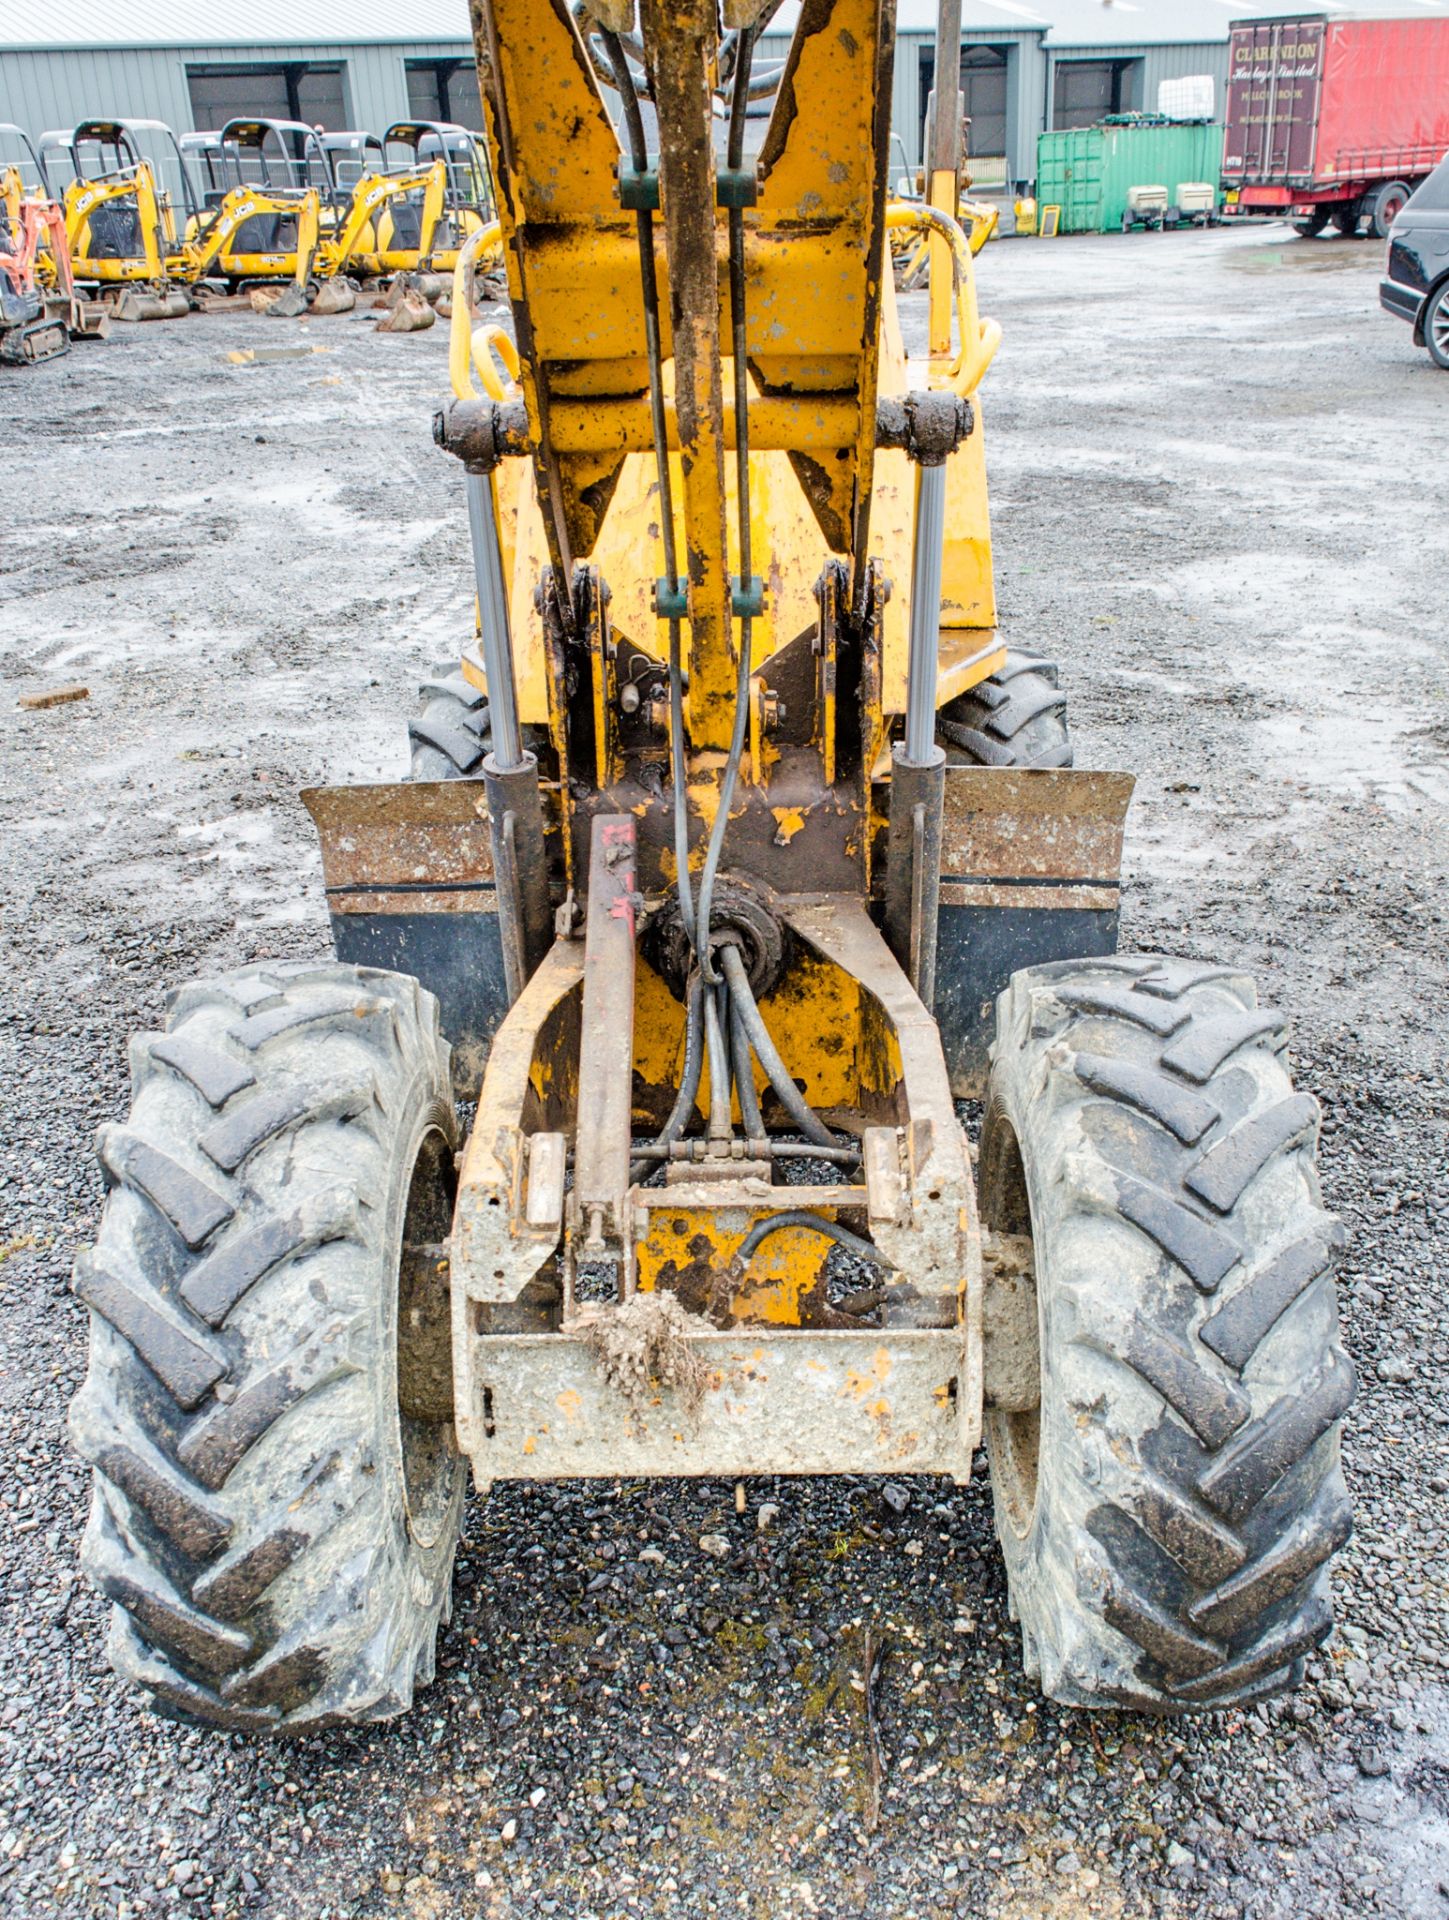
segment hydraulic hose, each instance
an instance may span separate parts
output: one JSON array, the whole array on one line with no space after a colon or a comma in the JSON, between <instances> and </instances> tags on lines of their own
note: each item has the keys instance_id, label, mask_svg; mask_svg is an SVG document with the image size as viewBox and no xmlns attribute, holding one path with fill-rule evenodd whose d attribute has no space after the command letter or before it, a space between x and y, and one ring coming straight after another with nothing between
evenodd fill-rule
<instances>
[{"instance_id":1,"label":"hydraulic hose","mask_svg":"<svg viewBox=\"0 0 1449 1920\"><path fill-rule=\"evenodd\" d=\"M636 211L636 234L638 243L649 380L651 424L659 486L661 529L666 579L672 594L678 585L674 519L662 370L662 354L652 212L646 208ZM683 717L683 683L680 619L672 614L669 619L670 747L676 875L681 917L688 937L697 948L695 908L688 868L689 845ZM600 37L618 81L633 167L640 174L648 170L648 150L638 100L629 76L627 56L617 34L601 29Z\"/></svg>"},{"instance_id":2,"label":"hydraulic hose","mask_svg":"<svg viewBox=\"0 0 1449 1920\"><path fill-rule=\"evenodd\" d=\"M742 594L748 596L752 583L752 557L750 531L748 412L748 372L746 359L745 274L743 210L732 206L728 214L729 286L730 295L735 414L739 571ZM717 981L709 939L710 906L748 728L753 620L747 611L740 616L739 655L732 734L700 880L696 950L707 981ZM727 146L727 165L733 173L741 169L754 29L746 28L739 33Z\"/></svg>"},{"instance_id":3,"label":"hydraulic hose","mask_svg":"<svg viewBox=\"0 0 1449 1920\"><path fill-rule=\"evenodd\" d=\"M766 1237L785 1228L802 1228L822 1234L853 1255L883 1270L892 1271L892 1264L878 1248L826 1216L807 1210L787 1210L756 1223L737 1249L736 1260L743 1261L751 1257Z\"/></svg>"},{"instance_id":4,"label":"hydraulic hose","mask_svg":"<svg viewBox=\"0 0 1449 1920\"><path fill-rule=\"evenodd\" d=\"M749 1041L775 1093L795 1127L817 1145L834 1149L837 1143L825 1125L807 1104L790 1075L766 1027L753 997L743 959L733 942L720 945L720 960L729 989L733 1010L742 1023Z\"/></svg>"},{"instance_id":5,"label":"hydraulic hose","mask_svg":"<svg viewBox=\"0 0 1449 1920\"><path fill-rule=\"evenodd\" d=\"M673 1107L660 1133L630 1169L630 1181L634 1183L644 1178L649 1170L647 1162L668 1157L670 1145L682 1135L694 1110L701 1078L704 1056L703 981L696 970L691 974L686 991L685 1051L680 1084Z\"/></svg>"},{"instance_id":6,"label":"hydraulic hose","mask_svg":"<svg viewBox=\"0 0 1449 1920\"><path fill-rule=\"evenodd\" d=\"M729 1033L734 1083L739 1097L743 1131L747 1140L758 1140L766 1136L754 1080L752 1057L748 1037L737 1008L731 998Z\"/></svg>"},{"instance_id":7,"label":"hydraulic hose","mask_svg":"<svg viewBox=\"0 0 1449 1920\"><path fill-rule=\"evenodd\" d=\"M705 1032L710 1071L710 1107L707 1136L711 1142L729 1142L733 1136L730 1100L730 1072L729 1059L716 991L706 985L704 1003Z\"/></svg>"}]
</instances>

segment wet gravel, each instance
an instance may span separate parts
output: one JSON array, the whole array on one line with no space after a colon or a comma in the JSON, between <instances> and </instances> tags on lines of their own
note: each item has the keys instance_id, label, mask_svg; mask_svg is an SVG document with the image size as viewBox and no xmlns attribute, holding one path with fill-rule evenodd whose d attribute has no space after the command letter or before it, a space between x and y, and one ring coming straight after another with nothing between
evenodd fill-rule
<instances>
[{"instance_id":1,"label":"wet gravel","mask_svg":"<svg viewBox=\"0 0 1449 1920\"><path fill-rule=\"evenodd\" d=\"M1449 384L1375 303L1378 247L1253 233L1001 244L982 261L983 305L1007 326L986 404L1003 624L1061 661L1083 764L1137 769L1123 941L1246 962L1294 1017L1298 1077L1325 1103L1324 1185L1352 1231L1343 1284L1347 1339L1363 1379L1345 1450L1359 1525L1337 1577L1341 1629L1298 1696L1184 1724L1055 1710L1023 1680L983 1482L758 1481L527 1487L471 1506L438 1679L404 1724L277 1745L179 1728L140 1709L104 1666L104 1608L75 1575L86 1478L65 1450L62 1412L83 1371L84 1318L66 1283L101 1199L89 1137L125 1107L125 1034L157 1023L168 984L249 959L325 949L319 866L296 788L319 779L395 776L414 683L467 626L466 543L457 470L429 445L429 406L444 384L442 333L384 339L355 316L294 327L233 315L141 328L4 383L13 427L0 566L4 1119L0 1200L0 1911L7 1915L520 1916L708 1915L1439 1915L1449 1913L1449 1427L1442 1289L1449 1196L1445 1049L1449 716L1443 571ZM29 714L15 696L74 680L90 699ZM307 344L314 354L238 365L227 354Z\"/></svg>"}]
</instances>

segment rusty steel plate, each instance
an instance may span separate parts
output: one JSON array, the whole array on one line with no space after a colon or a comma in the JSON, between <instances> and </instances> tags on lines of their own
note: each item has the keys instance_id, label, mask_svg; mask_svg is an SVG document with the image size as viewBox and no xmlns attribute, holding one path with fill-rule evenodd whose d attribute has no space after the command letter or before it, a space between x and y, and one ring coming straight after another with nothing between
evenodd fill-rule
<instances>
[{"instance_id":1,"label":"rusty steel plate","mask_svg":"<svg viewBox=\"0 0 1449 1920\"><path fill-rule=\"evenodd\" d=\"M1063 769L1004 769L948 765L942 828L942 880L967 880L982 884L1045 881L1062 886L1118 886L1125 820L1135 781L1131 774Z\"/></svg>"},{"instance_id":2,"label":"rusty steel plate","mask_svg":"<svg viewBox=\"0 0 1449 1920\"><path fill-rule=\"evenodd\" d=\"M482 781L453 781L385 783L305 789L300 796L319 830L328 908L335 914L493 911L494 879L490 829Z\"/></svg>"},{"instance_id":3,"label":"rusty steel plate","mask_svg":"<svg viewBox=\"0 0 1449 1920\"><path fill-rule=\"evenodd\" d=\"M481 1486L498 1479L646 1475L933 1473L969 1479L972 1453L959 1379L965 1363L962 1330L750 1330L690 1334L689 1344L705 1368L707 1382L700 1404L691 1411L673 1389L654 1385L641 1405L607 1381L593 1347L567 1334L490 1335L471 1339L473 1469Z\"/></svg>"}]
</instances>

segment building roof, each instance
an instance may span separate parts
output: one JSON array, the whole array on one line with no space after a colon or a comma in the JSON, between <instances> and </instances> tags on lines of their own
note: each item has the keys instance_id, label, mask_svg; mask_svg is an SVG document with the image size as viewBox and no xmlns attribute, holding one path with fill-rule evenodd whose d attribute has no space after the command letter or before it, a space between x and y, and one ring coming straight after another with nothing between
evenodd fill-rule
<instances>
[{"instance_id":1,"label":"building roof","mask_svg":"<svg viewBox=\"0 0 1449 1920\"><path fill-rule=\"evenodd\" d=\"M0 45L11 49L279 45L448 42L472 42L467 0L409 0L405 8L388 0L249 0L245 7L219 5L217 0L68 0L63 8L51 0L6 0L0 11Z\"/></svg>"},{"instance_id":2,"label":"building roof","mask_svg":"<svg viewBox=\"0 0 1449 1920\"><path fill-rule=\"evenodd\" d=\"M1449 0L1309 0L1295 7L1272 0L1257 6L1251 0L962 0L962 31L1041 31L1047 46L1174 44L1227 41L1230 25L1237 19L1324 14L1330 17L1449 17ZM897 30L934 32L937 14L936 0L897 0Z\"/></svg>"},{"instance_id":3,"label":"building roof","mask_svg":"<svg viewBox=\"0 0 1449 1920\"><path fill-rule=\"evenodd\" d=\"M471 36L467 0L412 0L402 9L391 0L251 0L245 9L225 9L214 0L70 0L62 10L53 0L6 0L0 15L0 45L9 49L350 44L369 43L469 42ZM1225 40L1235 18L1321 13L1350 16L1449 17L1449 0L1310 0L1306 6L1252 5L1252 0L962 0L963 31L1042 32L1047 43L1065 46L1182 43ZM897 29L912 32L935 31L936 0L898 0ZM785 0L771 24L773 31L789 30L799 12L794 0Z\"/></svg>"}]
</instances>

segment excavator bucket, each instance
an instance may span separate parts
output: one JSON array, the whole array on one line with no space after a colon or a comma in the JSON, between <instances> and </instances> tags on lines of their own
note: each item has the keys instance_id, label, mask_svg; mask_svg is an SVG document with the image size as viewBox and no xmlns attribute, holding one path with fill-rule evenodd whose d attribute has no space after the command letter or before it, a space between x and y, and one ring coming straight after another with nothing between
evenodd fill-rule
<instances>
[{"instance_id":1,"label":"excavator bucket","mask_svg":"<svg viewBox=\"0 0 1449 1920\"><path fill-rule=\"evenodd\" d=\"M272 317L289 319L299 317L308 310L308 299L306 286L294 281L285 286L276 297L267 299L264 311Z\"/></svg>"},{"instance_id":2,"label":"excavator bucket","mask_svg":"<svg viewBox=\"0 0 1449 1920\"><path fill-rule=\"evenodd\" d=\"M357 291L349 279L335 275L320 282L312 299L310 310L314 315L333 315L350 311L356 307Z\"/></svg>"}]
</instances>

